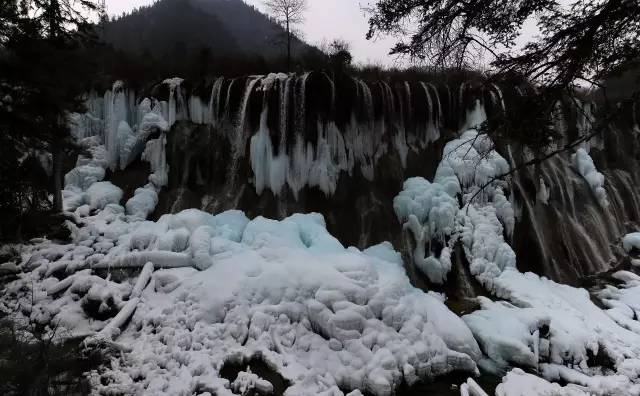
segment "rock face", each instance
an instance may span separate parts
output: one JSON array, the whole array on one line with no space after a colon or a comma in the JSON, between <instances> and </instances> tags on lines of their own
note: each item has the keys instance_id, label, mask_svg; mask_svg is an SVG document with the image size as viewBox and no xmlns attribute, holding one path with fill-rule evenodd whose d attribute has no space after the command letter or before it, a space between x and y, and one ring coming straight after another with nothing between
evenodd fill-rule
<instances>
[{"instance_id":1,"label":"rock face","mask_svg":"<svg viewBox=\"0 0 640 396\"><path fill-rule=\"evenodd\" d=\"M365 247L387 240L406 253L413 249L393 211L392 203L407 177L421 176L432 181L446 143L497 112L510 110L498 86L480 82L451 85L421 82L370 82L344 77L333 79L321 72L296 75L281 74L230 79L220 78L199 88L179 79L167 80L147 93L151 100L143 101L120 84L88 108L105 107L105 141L119 142L113 136L121 122L140 123L144 108L153 107L167 120L171 129L166 135L167 186L161 190L154 217L195 207L215 214L231 208L243 210L251 217L260 215L281 219L298 212L318 212L324 215L329 231L347 245ZM585 175L570 152L512 176L506 195L516 210L516 223L512 235L506 235L518 255L518 267L564 282L575 283L583 276L608 269L617 252L613 246L640 218L640 198L635 187L638 182L638 123L635 106L625 110L629 116L583 147L586 156L593 159L592 173ZM573 101L559 104L562 116L556 128L569 141L590 131L593 104ZM495 149L513 165L527 159L527 153L515 144L502 143ZM594 190L601 182L607 202ZM425 281L416 273L414 282ZM462 260L454 254L453 263Z\"/></svg>"}]
</instances>

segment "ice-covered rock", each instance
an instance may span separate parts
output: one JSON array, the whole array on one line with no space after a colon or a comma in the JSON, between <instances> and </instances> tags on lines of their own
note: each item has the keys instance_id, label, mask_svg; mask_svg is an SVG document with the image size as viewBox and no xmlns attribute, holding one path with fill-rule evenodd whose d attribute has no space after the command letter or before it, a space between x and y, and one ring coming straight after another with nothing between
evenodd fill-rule
<instances>
[{"instance_id":1,"label":"ice-covered rock","mask_svg":"<svg viewBox=\"0 0 640 396\"><path fill-rule=\"evenodd\" d=\"M135 216L141 219L145 219L154 211L158 201L158 194L156 190L153 186L147 186L136 189L133 196L126 203L126 213L130 215Z\"/></svg>"},{"instance_id":2,"label":"ice-covered rock","mask_svg":"<svg viewBox=\"0 0 640 396\"><path fill-rule=\"evenodd\" d=\"M469 325L484 351L498 364L507 362L536 369L546 368L547 372L542 373L547 380L560 380L580 384L595 392L600 385L609 381L619 381L615 375L609 380L588 379L600 374L624 370L630 358L637 359L640 354L638 325L626 325L634 322L632 310L624 301L629 301L619 290L607 289L601 296L612 309L604 311L594 304L586 290L556 283L531 273L523 274L514 269L502 272L493 282L495 297L510 300L511 304L483 302L481 310L465 316L465 322ZM599 355L612 362L613 367L591 367L590 357ZM577 374L567 377L566 366L572 367ZM636 292L630 290L630 297Z\"/></svg>"},{"instance_id":3,"label":"ice-covered rock","mask_svg":"<svg viewBox=\"0 0 640 396\"><path fill-rule=\"evenodd\" d=\"M252 391L255 391L262 395L268 395L273 393L273 385L267 381L254 374L249 370L247 372L241 371L238 375L235 381L231 384L231 388L233 391L242 395L245 395Z\"/></svg>"},{"instance_id":4,"label":"ice-covered rock","mask_svg":"<svg viewBox=\"0 0 640 396\"><path fill-rule=\"evenodd\" d=\"M630 233L624 236L623 241L623 248L628 252L632 251L634 249L640 250L640 232L633 232L635 233Z\"/></svg>"}]
</instances>

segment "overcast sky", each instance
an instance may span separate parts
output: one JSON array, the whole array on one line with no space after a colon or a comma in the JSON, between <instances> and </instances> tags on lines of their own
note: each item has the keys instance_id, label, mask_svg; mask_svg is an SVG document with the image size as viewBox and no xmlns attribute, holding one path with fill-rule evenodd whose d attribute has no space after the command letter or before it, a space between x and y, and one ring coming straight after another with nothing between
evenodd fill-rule
<instances>
[{"instance_id":1,"label":"overcast sky","mask_svg":"<svg viewBox=\"0 0 640 396\"><path fill-rule=\"evenodd\" d=\"M365 38L368 28L367 19L362 9L367 6L370 0L308 0L309 6L302 29L306 41L312 44L318 45L324 41L331 41L337 38L343 39L349 42L356 62L365 63L381 63L387 65L391 65L396 61L387 55L394 42L392 38L381 39L374 41L369 41ZM155 0L106 0L106 4L109 15L119 15L141 6L151 4ZM264 9L262 0L245 0L246 3L253 5L262 10Z\"/></svg>"}]
</instances>

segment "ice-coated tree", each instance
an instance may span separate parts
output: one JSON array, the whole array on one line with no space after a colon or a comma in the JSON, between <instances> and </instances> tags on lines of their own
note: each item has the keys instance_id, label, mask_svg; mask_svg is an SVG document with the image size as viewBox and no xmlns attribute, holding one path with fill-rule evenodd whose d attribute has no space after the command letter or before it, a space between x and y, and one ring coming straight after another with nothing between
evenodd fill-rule
<instances>
[{"instance_id":1,"label":"ice-coated tree","mask_svg":"<svg viewBox=\"0 0 640 396\"><path fill-rule=\"evenodd\" d=\"M295 26L302 23L304 20L304 14L307 8L307 0L265 0L264 3L268 10L270 15L282 26L285 31L286 36L287 68L290 72L291 69L293 31Z\"/></svg>"}]
</instances>

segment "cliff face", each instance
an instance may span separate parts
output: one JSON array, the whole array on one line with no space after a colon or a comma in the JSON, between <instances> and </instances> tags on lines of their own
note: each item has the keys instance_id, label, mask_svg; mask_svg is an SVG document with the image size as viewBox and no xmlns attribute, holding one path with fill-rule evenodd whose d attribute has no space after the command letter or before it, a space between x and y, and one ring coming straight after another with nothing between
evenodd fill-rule
<instances>
[{"instance_id":1,"label":"cliff face","mask_svg":"<svg viewBox=\"0 0 640 396\"><path fill-rule=\"evenodd\" d=\"M298 212L318 212L324 215L329 231L345 244L363 248L387 240L409 257L414 243L403 231L393 209L393 201L408 177L421 176L431 181L442 158L443 146L462 131L481 123L487 115L510 109L499 87L491 84L470 83L453 86L427 82L374 83L348 78L334 80L322 72L299 75L275 75L216 80L208 85L195 88L178 79L155 86L150 95L172 127L166 135L166 161L168 165L168 184L161 190L154 217L195 207L213 213L233 208L244 210L249 217L262 216L281 219ZM598 196L589 175L585 176L572 153L565 153L534 168L517 173L510 180L510 191L504 191L517 213L513 235L506 235L517 254L519 267L567 283L577 283L581 277L609 269L615 262L618 240L640 220L640 197L637 191L639 142L636 111L629 107L627 121L622 121L584 147L595 161L594 175L602 172L608 205ZM593 115L591 103L564 104L558 130L569 140L589 132ZM528 154L516 145L504 143L495 148L513 165L526 159ZM124 101L120 118L135 123L137 101L133 92L120 92ZM463 282L463 264L451 282ZM415 284L426 281L409 267ZM453 257L460 262L465 257Z\"/></svg>"}]
</instances>

